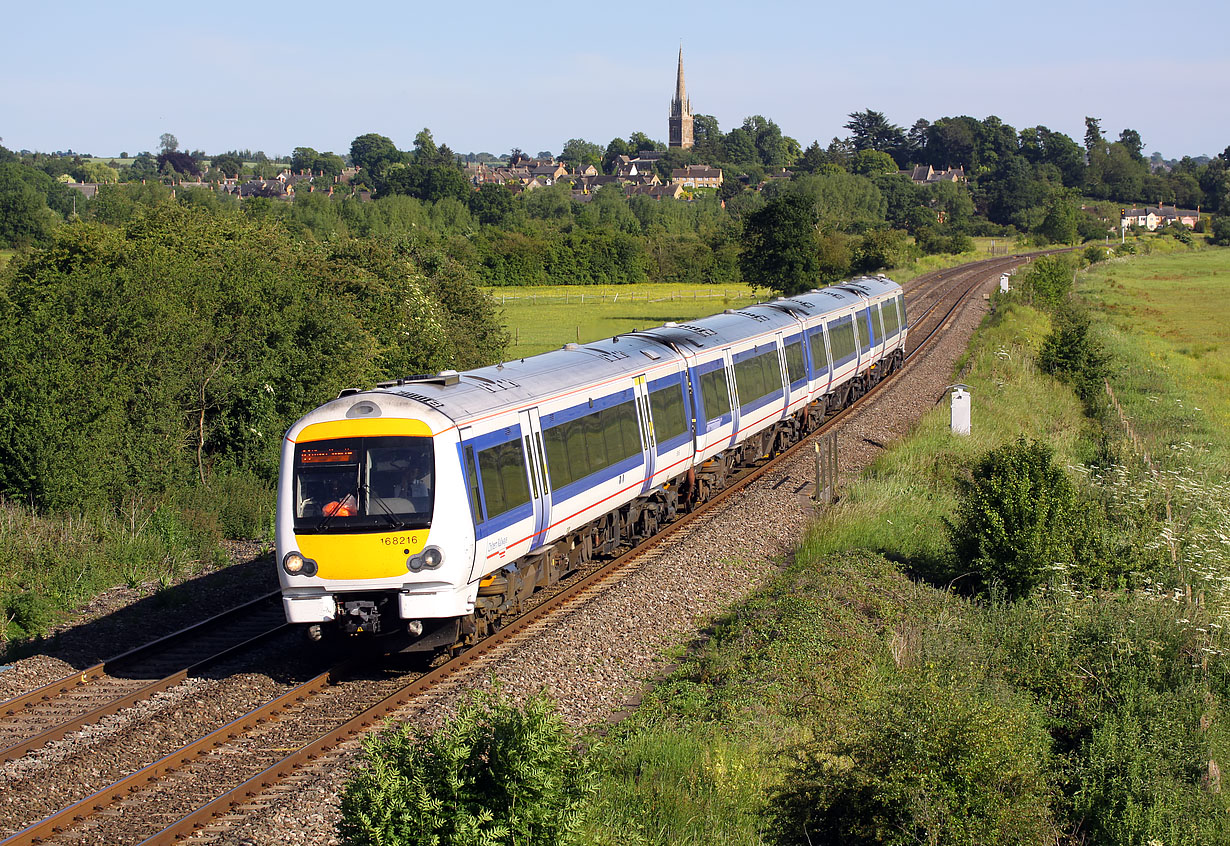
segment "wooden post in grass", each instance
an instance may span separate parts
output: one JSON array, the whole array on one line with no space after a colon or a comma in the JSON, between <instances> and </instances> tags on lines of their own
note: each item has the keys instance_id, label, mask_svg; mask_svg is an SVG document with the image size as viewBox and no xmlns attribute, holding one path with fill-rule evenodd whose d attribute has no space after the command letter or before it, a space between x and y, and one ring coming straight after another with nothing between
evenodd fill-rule
<instances>
[{"instance_id":1,"label":"wooden post in grass","mask_svg":"<svg viewBox=\"0 0 1230 846\"><path fill-rule=\"evenodd\" d=\"M828 506L835 500L838 471L837 458L837 437L835 431L822 436L813 444L814 448L815 485L812 499L817 505Z\"/></svg>"}]
</instances>

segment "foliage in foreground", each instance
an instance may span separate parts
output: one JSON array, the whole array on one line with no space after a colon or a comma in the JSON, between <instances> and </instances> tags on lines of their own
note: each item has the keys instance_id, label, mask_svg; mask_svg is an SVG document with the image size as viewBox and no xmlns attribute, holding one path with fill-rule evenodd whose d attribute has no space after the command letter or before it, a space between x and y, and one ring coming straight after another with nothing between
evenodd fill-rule
<instances>
[{"instance_id":1,"label":"foliage in foreground","mask_svg":"<svg viewBox=\"0 0 1230 846\"><path fill-rule=\"evenodd\" d=\"M519 707L498 692L475 694L434 733L406 725L369 738L365 745L365 763L349 781L343 793L339 834L350 846L469 846L473 844L543 846L572 842L579 828L585 805L594 788L588 764L572 747L573 737L545 696L535 696Z\"/></svg>"}]
</instances>

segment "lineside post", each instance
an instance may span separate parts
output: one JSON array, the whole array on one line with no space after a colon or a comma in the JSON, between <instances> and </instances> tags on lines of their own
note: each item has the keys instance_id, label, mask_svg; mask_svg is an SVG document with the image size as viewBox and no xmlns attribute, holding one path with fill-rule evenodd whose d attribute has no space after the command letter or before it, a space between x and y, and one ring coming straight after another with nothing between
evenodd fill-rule
<instances>
[{"instance_id":1,"label":"lineside post","mask_svg":"<svg viewBox=\"0 0 1230 846\"><path fill-rule=\"evenodd\" d=\"M820 437L814 444L815 489L812 498L817 505L828 506L836 499L837 474L837 437L835 431Z\"/></svg>"}]
</instances>

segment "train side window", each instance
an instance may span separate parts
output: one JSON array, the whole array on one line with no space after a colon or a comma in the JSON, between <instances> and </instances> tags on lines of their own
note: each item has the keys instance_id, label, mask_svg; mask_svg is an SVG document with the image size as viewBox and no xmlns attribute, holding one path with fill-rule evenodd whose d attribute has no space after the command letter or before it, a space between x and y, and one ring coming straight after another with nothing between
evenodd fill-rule
<instances>
[{"instance_id":1,"label":"train side window","mask_svg":"<svg viewBox=\"0 0 1230 846\"><path fill-rule=\"evenodd\" d=\"M875 337L872 326L872 320L870 307L862 310L863 323L866 329L865 338L863 332L858 333L862 342L861 349L864 353L870 350L875 342Z\"/></svg>"},{"instance_id":2,"label":"train side window","mask_svg":"<svg viewBox=\"0 0 1230 846\"><path fill-rule=\"evenodd\" d=\"M687 429L687 421L684 409L682 387L677 383L650 392L649 397L656 439L658 443L663 443L684 433Z\"/></svg>"},{"instance_id":3,"label":"train side window","mask_svg":"<svg viewBox=\"0 0 1230 846\"><path fill-rule=\"evenodd\" d=\"M822 327L809 334L809 339L813 371L816 376L824 375L829 367L828 355L825 345L825 334Z\"/></svg>"},{"instance_id":4,"label":"train side window","mask_svg":"<svg viewBox=\"0 0 1230 846\"><path fill-rule=\"evenodd\" d=\"M832 357L835 364L844 364L855 356L857 344L853 320L848 316L829 326L829 335L832 348Z\"/></svg>"},{"instance_id":5,"label":"train side window","mask_svg":"<svg viewBox=\"0 0 1230 846\"><path fill-rule=\"evenodd\" d=\"M731 412L731 403L723 366L700 375L700 379L705 412L707 419L712 420Z\"/></svg>"},{"instance_id":6,"label":"train side window","mask_svg":"<svg viewBox=\"0 0 1230 846\"><path fill-rule=\"evenodd\" d=\"M477 455L478 468L482 479L482 484L488 520L499 516L530 501L525 457L520 438L479 451Z\"/></svg>"},{"instance_id":7,"label":"train side window","mask_svg":"<svg viewBox=\"0 0 1230 846\"><path fill-rule=\"evenodd\" d=\"M741 405L746 406L776 391L780 390L782 386L777 354L775 348L735 363L735 377Z\"/></svg>"},{"instance_id":8,"label":"train side window","mask_svg":"<svg viewBox=\"0 0 1230 846\"><path fill-rule=\"evenodd\" d=\"M897 301L894 299L883 302L882 315L884 322L884 332L886 338L894 336L899 332L900 324L897 308Z\"/></svg>"},{"instance_id":9,"label":"train side window","mask_svg":"<svg viewBox=\"0 0 1230 846\"><path fill-rule=\"evenodd\" d=\"M478 482L478 475L476 471L473 446L466 445L463 450L467 483L471 508L476 522L481 522L485 519L481 509Z\"/></svg>"},{"instance_id":10,"label":"train side window","mask_svg":"<svg viewBox=\"0 0 1230 846\"><path fill-rule=\"evenodd\" d=\"M806 371L801 339L785 346L784 350L788 379L792 385L800 381L806 377Z\"/></svg>"},{"instance_id":11,"label":"train side window","mask_svg":"<svg viewBox=\"0 0 1230 846\"><path fill-rule=\"evenodd\" d=\"M591 473L594 468L608 465L607 452L606 434L599 414L591 414L579 419L584 430L588 469Z\"/></svg>"}]
</instances>

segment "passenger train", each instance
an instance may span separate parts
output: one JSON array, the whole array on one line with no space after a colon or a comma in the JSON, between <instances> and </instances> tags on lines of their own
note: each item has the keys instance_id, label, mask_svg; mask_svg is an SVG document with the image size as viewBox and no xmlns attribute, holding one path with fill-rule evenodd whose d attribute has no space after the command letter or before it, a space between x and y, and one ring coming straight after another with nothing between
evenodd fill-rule
<instances>
[{"instance_id":1,"label":"passenger train","mask_svg":"<svg viewBox=\"0 0 1230 846\"><path fill-rule=\"evenodd\" d=\"M672 323L479 369L400 379L369 390L349 390L301 418L286 433L282 451L276 523L277 560L285 617L311 637L397 634L403 650L453 648L479 639L517 611L534 591L634 538L645 536L724 485L734 468L756 462L800 438L902 363L907 324L902 289L882 276L867 277L686 323Z\"/></svg>"}]
</instances>

